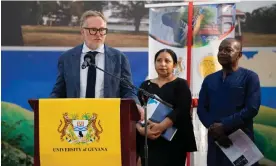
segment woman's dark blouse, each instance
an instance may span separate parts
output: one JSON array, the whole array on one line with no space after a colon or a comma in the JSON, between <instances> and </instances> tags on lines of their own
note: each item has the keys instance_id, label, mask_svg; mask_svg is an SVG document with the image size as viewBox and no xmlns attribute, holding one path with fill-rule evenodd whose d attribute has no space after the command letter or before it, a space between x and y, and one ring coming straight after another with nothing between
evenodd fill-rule
<instances>
[{"instance_id":1,"label":"woman's dark blouse","mask_svg":"<svg viewBox=\"0 0 276 166\"><path fill-rule=\"evenodd\" d=\"M178 129L172 141L167 141L160 136L157 140L152 140L148 139L148 144L149 148L152 146L160 146L167 147L173 150L179 150L188 152L197 151L191 118L190 113L192 99L190 90L188 86L187 81L181 78L176 78L176 79L163 85L161 88L157 84L153 83L149 80L146 81L141 84L141 88L149 92L158 96L163 100L173 105L173 109L172 113L167 116L173 121L173 125ZM147 101L146 97L139 93L138 92L138 97L142 105ZM143 147L144 138L140 135L138 136L139 146Z\"/></svg>"}]
</instances>

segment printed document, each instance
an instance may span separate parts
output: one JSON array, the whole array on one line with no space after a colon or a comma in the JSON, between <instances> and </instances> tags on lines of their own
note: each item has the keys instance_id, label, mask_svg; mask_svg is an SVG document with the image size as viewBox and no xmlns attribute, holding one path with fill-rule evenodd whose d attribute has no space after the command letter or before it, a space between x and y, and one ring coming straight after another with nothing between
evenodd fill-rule
<instances>
[{"instance_id":1,"label":"printed document","mask_svg":"<svg viewBox=\"0 0 276 166\"><path fill-rule=\"evenodd\" d=\"M235 166L250 166L252 165L264 157L252 140L240 129L229 135L229 138L232 140L233 144L233 145L228 148L224 148L220 146L216 141L216 143L222 150L229 159L233 164Z\"/></svg>"}]
</instances>

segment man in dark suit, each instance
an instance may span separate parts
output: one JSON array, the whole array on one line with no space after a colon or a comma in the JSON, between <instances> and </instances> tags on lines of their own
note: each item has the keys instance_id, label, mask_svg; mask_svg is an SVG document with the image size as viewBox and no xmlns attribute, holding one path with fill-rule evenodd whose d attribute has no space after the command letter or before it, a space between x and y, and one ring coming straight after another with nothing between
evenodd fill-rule
<instances>
[{"instance_id":1,"label":"man in dark suit","mask_svg":"<svg viewBox=\"0 0 276 166\"><path fill-rule=\"evenodd\" d=\"M80 21L81 31L81 35L84 41L84 43L73 48L67 51L60 56L58 63L58 73L56 82L50 96L52 98L131 98L136 101L138 109L143 116L143 110L133 90L123 83L122 83L117 79L110 76L92 66L81 70L81 65L84 61L84 56L88 53L94 56L92 63L112 74L124 79L132 84L132 81L130 67L127 57L121 52L104 44L107 32L106 26L107 22L104 16L100 12L92 11L86 11L82 16Z\"/></svg>"}]
</instances>

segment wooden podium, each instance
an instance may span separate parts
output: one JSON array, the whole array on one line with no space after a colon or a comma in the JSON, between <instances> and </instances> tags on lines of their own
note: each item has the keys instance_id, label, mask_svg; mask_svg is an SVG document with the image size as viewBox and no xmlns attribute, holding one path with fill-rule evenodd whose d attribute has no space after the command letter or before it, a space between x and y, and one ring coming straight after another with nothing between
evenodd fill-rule
<instances>
[{"instance_id":1,"label":"wooden podium","mask_svg":"<svg viewBox=\"0 0 276 166\"><path fill-rule=\"evenodd\" d=\"M140 116L137 109L136 105L134 101L130 99L121 99L120 106L120 128L121 134L120 132L121 140L121 156L122 166L136 166L136 129L135 125L138 120L140 120ZM39 132L39 100L35 99L31 99L28 101L34 112L34 165L36 166L40 166L40 165ZM74 100L76 99L71 99Z\"/></svg>"}]
</instances>

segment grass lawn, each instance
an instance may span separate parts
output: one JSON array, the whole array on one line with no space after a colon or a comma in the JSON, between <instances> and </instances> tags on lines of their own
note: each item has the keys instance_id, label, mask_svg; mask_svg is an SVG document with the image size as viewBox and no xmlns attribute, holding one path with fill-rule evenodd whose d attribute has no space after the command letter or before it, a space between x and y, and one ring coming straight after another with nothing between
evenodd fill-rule
<instances>
[{"instance_id":1,"label":"grass lawn","mask_svg":"<svg viewBox=\"0 0 276 166\"><path fill-rule=\"evenodd\" d=\"M25 46L74 46L80 44L82 40L81 39L79 27L68 27L64 26L64 27L58 26L60 27L36 26L22 26L23 35ZM148 47L148 34L144 32L139 33L127 32L109 32L106 39L106 43L110 46L115 47ZM243 32L244 47L272 47L276 46L276 34L259 34Z\"/></svg>"},{"instance_id":2,"label":"grass lawn","mask_svg":"<svg viewBox=\"0 0 276 166\"><path fill-rule=\"evenodd\" d=\"M263 34L249 33L245 32L247 33L243 33L244 47L275 47L276 45L276 34Z\"/></svg>"},{"instance_id":3,"label":"grass lawn","mask_svg":"<svg viewBox=\"0 0 276 166\"><path fill-rule=\"evenodd\" d=\"M81 43L82 41L79 29L78 27L56 27L34 26L23 26L22 29L23 33L23 37L25 46L75 46ZM123 33L111 32L107 35L106 42L109 46L116 47L147 47L148 45L148 35L145 33L133 34L135 33Z\"/></svg>"}]
</instances>

